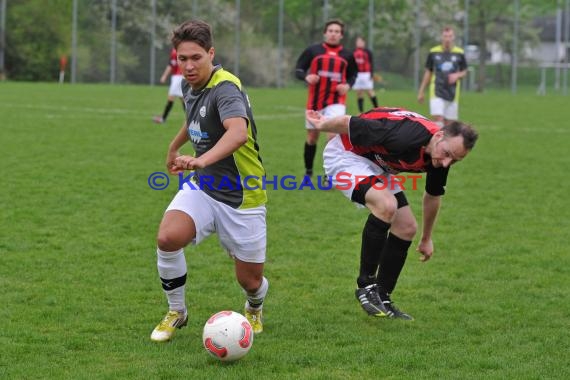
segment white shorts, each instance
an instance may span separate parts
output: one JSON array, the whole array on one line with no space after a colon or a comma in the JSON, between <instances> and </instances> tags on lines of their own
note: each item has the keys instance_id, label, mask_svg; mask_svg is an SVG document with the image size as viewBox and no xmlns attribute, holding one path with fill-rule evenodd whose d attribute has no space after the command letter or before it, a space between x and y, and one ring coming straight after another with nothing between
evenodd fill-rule
<instances>
[{"instance_id":1,"label":"white shorts","mask_svg":"<svg viewBox=\"0 0 570 380\"><path fill-rule=\"evenodd\" d=\"M172 75L171 77L171 81L168 94L169 96L173 96L181 98L183 97L182 90L182 84L183 76L181 75Z\"/></svg>"},{"instance_id":2,"label":"white shorts","mask_svg":"<svg viewBox=\"0 0 570 380\"><path fill-rule=\"evenodd\" d=\"M357 75L356 81L352 87L353 90L372 90L373 88L373 80L370 72L359 72Z\"/></svg>"},{"instance_id":3,"label":"white shorts","mask_svg":"<svg viewBox=\"0 0 570 380\"><path fill-rule=\"evenodd\" d=\"M383 180L377 183L373 188L382 188L387 190L394 194L402 191L398 180L394 180L393 176L385 171L385 170L368 159L346 150L343 145L339 134L333 137L324 148L323 156L325 172L332 177L333 186L339 190L350 200L352 200L352 194L357 183L371 176L379 176Z\"/></svg>"},{"instance_id":4,"label":"white shorts","mask_svg":"<svg viewBox=\"0 0 570 380\"><path fill-rule=\"evenodd\" d=\"M196 236L192 243L196 245L213 233L217 232L220 243L230 256L245 262L256 263L264 263L266 256L266 207L262 206L246 209L235 209L221 202L216 201L201 190L192 188L185 183L182 190L178 192L165 211L176 210L183 211L192 218L196 226Z\"/></svg>"},{"instance_id":5,"label":"white shorts","mask_svg":"<svg viewBox=\"0 0 570 380\"><path fill-rule=\"evenodd\" d=\"M343 104L332 104L319 111L318 112L326 118L331 118L337 116L341 116L346 114L346 106ZM313 125L306 119L305 128L308 129L315 129Z\"/></svg>"},{"instance_id":6,"label":"white shorts","mask_svg":"<svg viewBox=\"0 0 570 380\"><path fill-rule=\"evenodd\" d=\"M458 120L458 104L456 101L450 102L438 97L430 98L430 115L441 116L448 120Z\"/></svg>"}]
</instances>

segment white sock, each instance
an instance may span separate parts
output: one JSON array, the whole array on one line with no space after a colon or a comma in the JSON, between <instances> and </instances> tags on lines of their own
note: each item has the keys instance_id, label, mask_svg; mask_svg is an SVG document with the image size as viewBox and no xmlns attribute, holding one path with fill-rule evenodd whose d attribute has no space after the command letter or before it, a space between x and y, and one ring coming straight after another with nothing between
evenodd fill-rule
<instances>
[{"instance_id":1,"label":"white sock","mask_svg":"<svg viewBox=\"0 0 570 380\"><path fill-rule=\"evenodd\" d=\"M172 252L163 251L157 248L157 266L163 289L167 297L169 306L169 310L182 311L186 310L185 301L185 286L187 274L187 267L183 249Z\"/></svg>"},{"instance_id":2,"label":"white sock","mask_svg":"<svg viewBox=\"0 0 570 380\"><path fill-rule=\"evenodd\" d=\"M257 310L262 308L264 299L268 291L269 284L267 279L263 276L262 282L259 288L253 293L249 293L244 291L247 297L246 308L253 309ZM253 307L250 305L258 305L260 306Z\"/></svg>"}]
</instances>

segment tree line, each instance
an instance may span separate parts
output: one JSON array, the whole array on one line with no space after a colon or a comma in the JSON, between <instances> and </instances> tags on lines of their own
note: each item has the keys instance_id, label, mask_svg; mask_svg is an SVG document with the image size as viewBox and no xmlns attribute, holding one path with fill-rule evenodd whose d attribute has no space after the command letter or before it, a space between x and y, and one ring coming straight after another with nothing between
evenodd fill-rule
<instances>
[{"instance_id":1,"label":"tree line","mask_svg":"<svg viewBox=\"0 0 570 380\"><path fill-rule=\"evenodd\" d=\"M507 52L511 52L513 36L514 0L372 0L374 15L369 18L370 0L283 0L282 19L279 13L279 0L241 0L238 12L236 0L156 0L156 19L152 17L151 0L116 0L116 83L149 83L151 46L156 50L155 79L159 77L166 63L170 47L169 35L174 26L189 18L201 18L213 25L217 60L230 70L237 66L241 79L250 86L275 86L279 72L283 73L285 84L294 82L292 74L296 58L307 45L322 40L322 27L326 18L339 18L347 24L343 44L352 49L356 35L372 36L372 50L376 57L377 69L412 77L414 73L414 58L417 42L421 47L421 67L429 48L438 43L442 26L455 27L458 45L462 45L464 31L468 31L469 43L479 45L481 56L486 56L486 41L493 40ZM58 78L61 56L71 56L72 0L7 0L5 20L5 77L11 80L34 81L54 81ZM77 81L82 82L104 82L109 81L111 28L111 0L78 0L77 41ZM539 0L519 0L520 47L537 43L540 30L531 27L534 16L555 13L556 3ZM485 60L481 60L479 86L482 91L485 81ZM283 22L282 47L280 51L279 19ZM154 24L156 33L153 42L150 33ZM239 19L239 35L235 31Z\"/></svg>"}]
</instances>

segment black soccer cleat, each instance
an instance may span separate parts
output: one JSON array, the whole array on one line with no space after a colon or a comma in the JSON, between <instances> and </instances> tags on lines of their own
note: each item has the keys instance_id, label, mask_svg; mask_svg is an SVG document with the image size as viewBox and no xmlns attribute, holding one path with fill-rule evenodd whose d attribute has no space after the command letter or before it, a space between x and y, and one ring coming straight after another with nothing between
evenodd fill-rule
<instances>
[{"instance_id":1,"label":"black soccer cleat","mask_svg":"<svg viewBox=\"0 0 570 380\"><path fill-rule=\"evenodd\" d=\"M378 295L382 303L383 307L386 311L387 316L390 318L396 318L406 320L413 320L414 318L410 315L398 309L391 300L390 294L386 293L379 293Z\"/></svg>"},{"instance_id":2,"label":"black soccer cleat","mask_svg":"<svg viewBox=\"0 0 570 380\"><path fill-rule=\"evenodd\" d=\"M377 287L376 283L365 287L356 289L355 294L356 298L359 300L361 306L368 315L379 317L388 317L388 310L384 306L378 294Z\"/></svg>"}]
</instances>

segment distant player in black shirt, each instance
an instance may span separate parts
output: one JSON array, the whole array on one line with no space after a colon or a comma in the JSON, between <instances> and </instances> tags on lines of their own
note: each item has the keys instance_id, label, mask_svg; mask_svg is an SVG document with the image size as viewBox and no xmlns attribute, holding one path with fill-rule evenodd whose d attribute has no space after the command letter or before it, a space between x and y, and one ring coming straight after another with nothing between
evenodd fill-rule
<instances>
[{"instance_id":1,"label":"distant player in black shirt","mask_svg":"<svg viewBox=\"0 0 570 380\"><path fill-rule=\"evenodd\" d=\"M443 29L441 37L442 41L441 45L436 46L431 49L426 60L425 71L418 93L418 102L423 104L425 88L429 84L430 113L435 121L440 125L444 125L450 122L458 119L458 108L460 93L460 84L461 80L467 73L467 64L463 49L454 45L455 34L452 28L447 27Z\"/></svg>"},{"instance_id":2,"label":"distant player in black shirt","mask_svg":"<svg viewBox=\"0 0 570 380\"><path fill-rule=\"evenodd\" d=\"M380 107L356 117L347 115L326 119L316 112L307 110L307 118L317 130L338 133L326 146L324 152L324 166L334 185L353 201L368 208L371 213L364 227L362 238L360 271L357 283L356 296L367 313L374 316L407 319L413 319L410 315L397 309L391 301L391 296L407 257L407 253L417 229L417 223L403 191L406 184L394 175L400 172L427 172L423 206L423 229L418 251L423 255L422 261L429 260L433 252L432 234L450 166L464 158L474 146L479 135L469 126L457 121L441 128L434 122L414 112L399 108Z\"/></svg>"}]
</instances>

